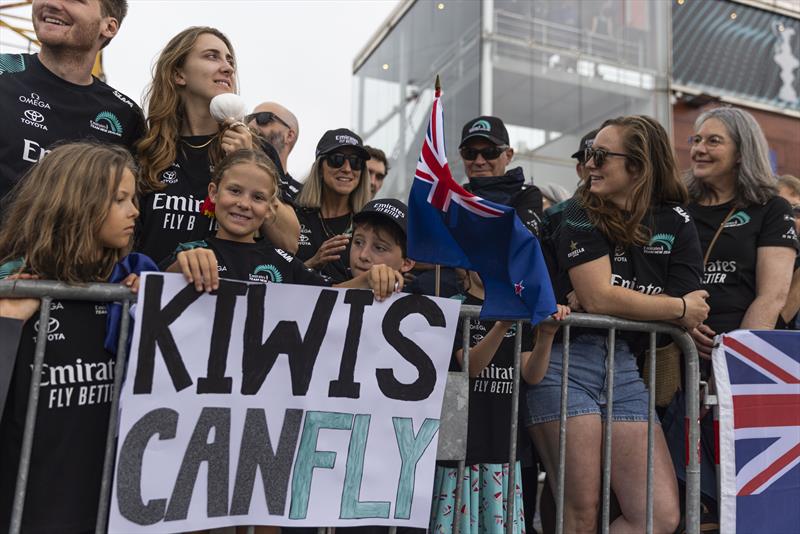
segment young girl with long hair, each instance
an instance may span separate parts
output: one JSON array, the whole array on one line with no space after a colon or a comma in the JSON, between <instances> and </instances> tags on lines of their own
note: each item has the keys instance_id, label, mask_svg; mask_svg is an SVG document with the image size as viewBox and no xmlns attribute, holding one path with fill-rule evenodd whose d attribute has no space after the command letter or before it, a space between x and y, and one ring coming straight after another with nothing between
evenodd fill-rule
<instances>
[{"instance_id":1,"label":"young girl with long hair","mask_svg":"<svg viewBox=\"0 0 800 534\"><path fill-rule=\"evenodd\" d=\"M201 239L214 234L214 221L202 214L202 207L214 168L225 155L239 149L255 147L254 132L241 122L226 121L222 126L210 114L210 102L217 95L236 92L237 84L235 55L230 41L221 31L210 27L190 27L173 37L160 54L153 71L153 80L146 97L148 132L138 144L137 149L142 172L142 219L137 234L137 249L159 262L168 256L179 243ZM277 203L275 224L271 225L267 236L274 244L292 250L296 250L299 225L292 209L281 203Z\"/></svg>"},{"instance_id":2,"label":"young girl with long hair","mask_svg":"<svg viewBox=\"0 0 800 534\"><path fill-rule=\"evenodd\" d=\"M252 282L275 283L291 283L305 285L332 285L333 281L306 267L300 259L258 237L258 229L271 225L274 218L278 192L278 171L272 162L258 149L243 149L232 153L221 161L208 188L209 195L215 204L215 216L219 226L216 235L200 241L180 244L172 256L163 263L168 272L183 272L188 282L194 283L198 291L217 289L220 277ZM371 288L380 300L403 288L403 275L385 265L372 265L369 269L352 279L336 285L342 287Z\"/></svg>"},{"instance_id":3,"label":"young girl with long hair","mask_svg":"<svg viewBox=\"0 0 800 534\"><path fill-rule=\"evenodd\" d=\"M9 390L0 422L0 524L9 525L22 440L36 338L41 335L48 336L22 524L22 532L93 531L96 517L114 375L114 358L103 349L107 317L106 306L90 301L52 300L49 325L39 325L33 316L39 305L39 299L0 299L0 328L3 332L0 361L14 362L13 374L4 377ZM128 151L118 146L78 143L59 146L29 171L13 190L0 227L0 279L40 278L76 284L107 281L116 263L130 250L137 210L135 165ZM135 285L134 275L125 280L127 286Z\"/></svg>"},{"instance_id":4,"label":"young girl with long hair","mask_svg":"<svg viewBox=\"0 0 800 534\"><path fill-rule=\"evenodd\" d=\"M557 300L579 310L637 320L673 321L687 328L695 328L708 315L707 292L700 290L701 258L697 233L683 205L689 198L680 177L668 134L658 122L642 115L606 120L586 155L586 175L574 197L546 211L544 241ZM564 527L567 532L595 532L599 507L603 418L613 418L613 444L611 466L611 487L617 497L623 514L612 523L612 530L622 532L644 532L647 440L648 394L638 372L634 353L644 349L642 335L622 332L616 336L614 370L607 369L608 338L604 330L573 328L570 343ZM563 342L557 340L552 349L549 368L541 383L528 389L529 430L548 472L557 473ZM653 518L654 532L674 532L679 519L677 483L660 426L655 432L654 483L656 507ZM606 412L606 373L614 372L613 415Z\"/></svg>"}]
</instances>

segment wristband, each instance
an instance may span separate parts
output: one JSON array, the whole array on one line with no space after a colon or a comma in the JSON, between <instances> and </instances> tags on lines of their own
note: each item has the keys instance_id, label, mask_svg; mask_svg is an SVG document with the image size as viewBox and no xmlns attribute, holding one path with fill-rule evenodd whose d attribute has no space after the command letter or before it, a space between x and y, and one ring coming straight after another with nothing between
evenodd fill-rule
<instances>
[{"instance_id":1,"label":"wristband","mask_svg":"<svg viewBox=\"0 0 800 534\"><path fill-rule=\"evenodd\" d=\"M678 320L682 319L685 317L687 306L686 307L686 302L684 297L679 297L682 302L683 306L682 314L678 317Z\"/></svg>"}]
</instances>

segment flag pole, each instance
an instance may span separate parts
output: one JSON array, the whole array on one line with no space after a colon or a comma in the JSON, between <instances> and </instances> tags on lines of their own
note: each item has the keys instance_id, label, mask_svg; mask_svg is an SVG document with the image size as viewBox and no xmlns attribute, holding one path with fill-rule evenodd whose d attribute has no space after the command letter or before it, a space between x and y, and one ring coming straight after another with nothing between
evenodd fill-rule
<instances>
[{"instance_id":1,"label":"flag pole","mask_svg":"<svg viewBox=\"0 0 800 534\"><path fill-rule=\"evenodd\" d=\"M441 267L438 263L435 266L435 297L440 297L440 285ZM441 88L440 77L438 73L435 79L435 94L438 98L441 92Z\"/></svg>"}]
</instances>

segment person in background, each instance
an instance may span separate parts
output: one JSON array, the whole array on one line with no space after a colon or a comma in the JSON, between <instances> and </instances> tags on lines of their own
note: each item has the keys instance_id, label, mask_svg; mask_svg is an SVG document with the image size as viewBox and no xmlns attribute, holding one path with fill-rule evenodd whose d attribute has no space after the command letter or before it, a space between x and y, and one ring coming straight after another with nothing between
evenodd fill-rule
<instances>
[{"instance_id":1,"label":"person in background","mask_svg":"<svg viewBox=\"0 0 800 534\"><path fill-rule=\"evenodd\" d=\"M79 300L52 300L49 328L40 328L34 315L40 303L39 299L1 298L0 309L0 365L11 364L0 373L0 525L10 525L37 337L47 331L52 338L46 345L26 495L21 527L21 532L93 532L96 520L114 379L114 357L104 349L108 313L105 305ZM107 282L113 270L131 248L137 209L135 166L131 154L121 146L85 142L61 145L31 169L15 187L0 227L0 279L42 279L74 284ZM73 392L73 375L82 376L82 386L94 388L99 394L80 399ZM122 282L132 289L138 288L138 278L133 274Z\"/></svg>"},{"instance_id":2,"label":"person in background","mask_svg":"<svg viewBox=\"0 0 800 534\"><path fill-rule=\"evenodd\" d=\"M364 147L370 156L370 160L366 161L370 179L370 186L371 198L375 198L382 186L390 168L387 159L386 155L383 150L369 146Z\"/></svg>"},{"instance_id":3,"label":"person in background","mask_svg":"<svg viewBox=\"0 0 800 534\"><path fill-rule=\"evenodd\" d=\"M794 271L787 301L779 317L779 323L778 328L785 328L789 329L800 330L800 317L797 312L800 311L800 253L795 257ZM792 211L795 218L795 232L800 236L800 179L791 175L783 175L778 178L778 189L779 195L788 201L792 207Z\"/></svg>"},{"instance_id":4,"label":"person in background","mask_svg":"<svg viewBox=\"0 0 800 534\"><path fill-rule=\"evenodd\" d=\"M370 198L369 179L366 162L370 157L358 135L347 129L327 130L318 143L315 154L316 159L304 181L304 186L296 201L296 213L301 226L297 255L309 267L329 277L336 283L342 282L348 278L350 240L353 228L353 216L360 211Z\"/></svg>"},{"instance_id":5,"label":"person in background","mask_svg":"<svg viewBox=\"0 0 800 534\"><path fill-rule=\"evenodd\" d=\"M550 207L570 198L570 194L566 189L559 185L551 183L541 185L540 189L542 193L543 201L543 210L547 210Z\"/></svg>"},{"instance_id":6,"label":"person in background","mask_svg":"<svg viewBox=\"0 0 800 534\"><path fill-rule=\"evenodd\" d=\"M33 26L40 48L38 54L0 54L0 160L0 200L32 165L43 158L55 144L66 140L95 139L106 143L123 145L133 153L135 144L144 132L144 121L141 109L129 98L92 75L97 55L117 35L128 8L127 0L88 0L80 2L60 0L34 0L31 9Z\"/></svg>"},{"instance_id":7,"label":"person in background","mask_svg":"<svg viewBox=\"0 0 800 534\"><path fill-rule=\"evenodd\" d=\"M288 172L288 158L295 146L299 137L299 123L295 115L289 110L277 102L263 102L257 106L244 120L250 127L259 132L264 141L273 147L277 154L280 174L280 185L283 196L293 202L302 188L302 184L294 179Z\"/></svg>"},{"instance_id":8,"label":"person in background","mask_svg":"<svg viewBox=\"0 0 800 534\"><path fill-rule=\"evenodd\" d=\"M780 196L770 167L767 142L759 125L749 112L729 107L720 107L703 112L695 122L694 134L690 139L691 168L685 176L690 198L688 213L697 229L704 258L702 286L709 294L710 312L707 319L690 330L701 359L701 377L708 378L710 374L710 361L715 336L738 329L773 329L785 304L791 281L797 246L792 210L788 202ZM719 529L716 508L717 488L714 463L714 436L712 414L708 413L701 423L702 450L701 463L704 516L701 520L707 529ZM682 481L685 476L684 418L685 396L680 391L668 408L663 421L676 471Z\"/></svg>"},{"instance_id":9,"label":"person in background","mask_svg":"<svg viewBox=\"0 0 800 534\"><path fill-rule=\"evenodd\" d=\"M210 114L210 102L216 95L237 92L237 83L235 55L228 37L218 30L210 27L190 27L175 35L160 53L153 70L153 79L147 94L149 130L136 147L141 168L142 216L137 230L136 249L159 262L168 256L179 243L200 240L213 234L216 222L203 213L203 204L214 167L227 154L240 149L253 147L254 134L244 123L230 120L220 125ZM299 226L291 206L278 203L275 222L264 229L264 236L275 245L291 252L296 249Z\"/></svg>"},{"instance_id":10,"label":"person in background","mask_svg":"<svg viewBox=\"0 0 800 534\"><path fill-rule=\"evenodd\" d=\"M572 198L548 210L544 220L543 245L557 301L566 305L570 293L576 297L569 308L641 321L672 321L687 328L694 328L708 315L707 293L699 288L702 263L696 231L681 204L689 200L667 132L657 121L642 115L606 120L585 156L586 177ZM568 400L564 531L572 533L596 533L600 496L603 419L612 418L613 432L611 487L619 502L622 514L611 523L611 531L642 532L646 527L645 492L647 472L648 393L638 371L635 355L646 345L646 335L627 332L616 335L614 369L607 369L608 342L605 330L573 327L570 338ZM528 428L549 474L557 472L563 341L558 338L553 346L548 371L540 383L527 389ZM678 525L680 514L677 485L662 431L656 426L654 445L654 532L672 533ZM606 373L614 372L614 413L607 413ZM548 477L552 491L556 492L554 477Z\"/></svg>"}]
</instances>

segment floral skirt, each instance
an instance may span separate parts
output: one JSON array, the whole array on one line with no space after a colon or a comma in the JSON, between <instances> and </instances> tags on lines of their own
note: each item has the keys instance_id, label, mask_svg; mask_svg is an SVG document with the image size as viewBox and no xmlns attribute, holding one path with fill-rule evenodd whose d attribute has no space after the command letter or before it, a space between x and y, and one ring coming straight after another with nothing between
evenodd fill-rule
<instances>
[{"instance_id":1,"label":"floral skirt","mask_svg":"<svg viewBox=\"0 0 800 534\"><path fill-rule=\"evenodd\" d=\"M429 532L436 534L448 534L452 532L454 515L458 517L461 533L466 534L504 533L505 529L507 509L508 463L503 464L482 464L468 465L464 469L460 510L454 514L457 474L457 467L437 466L434 484L433 501ZM524 514L522 499L520 462L516 462L515 471L514 514L514 534L525 534Z\"/></svg>"}]
</instances>

